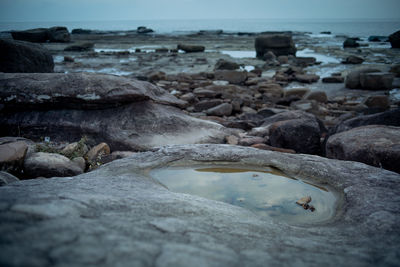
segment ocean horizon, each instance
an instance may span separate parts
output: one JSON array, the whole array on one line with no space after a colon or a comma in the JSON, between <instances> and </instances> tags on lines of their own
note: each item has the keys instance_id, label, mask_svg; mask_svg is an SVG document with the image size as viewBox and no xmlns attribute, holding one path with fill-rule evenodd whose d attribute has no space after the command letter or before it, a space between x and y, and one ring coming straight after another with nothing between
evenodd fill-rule
<instances>
[{"instance_id":1,"label":"ocean horizon","mask_svg":"<svg viewBox=\"0 0 400 267\"><path fill-rule=\"evenodd\" d=\"M123 31L134 30L140 26L145 26L151 28L158 34L165 34L182 33L203 30L222 30L225 32L248 32L281 31L309 32L315 34L325 31L329 31L336 35L345 35L361 37L367 37L373 35L381 35L386 36L400 29L400 20L392 19L193 19L189 20L177 19L163 20L130 20L86 21L48 21L42 22L38 21L26 22L0 22L0 31L24 30L34 28L58 26L65 26L70 30L78 28L107 31Z\"/></svg>"}]
</instances>

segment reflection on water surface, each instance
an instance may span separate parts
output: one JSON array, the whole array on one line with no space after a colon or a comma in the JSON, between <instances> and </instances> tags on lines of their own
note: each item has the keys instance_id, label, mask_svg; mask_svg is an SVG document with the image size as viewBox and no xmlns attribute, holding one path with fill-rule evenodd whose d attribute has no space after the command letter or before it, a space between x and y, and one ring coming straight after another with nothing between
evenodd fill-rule
<instances>
[{"instance_id":1,"label":"reflection on water surface","mask_svg":"<svg viewBox=\"0 0 400 267\"><path fill-rule=\"evenodd\" d=\"M329 219L334 214L336 198L334 194L324 187L313 185L307 182L285 176L282 172L272 169L253 169L229 167L218 167L198 168L172 168L158 169L151 171L150 175L159 181L172 191L181 193L185 193L199 196L214 200L220 201L245 208L265 217L270 217L292 223L302 223L323 221ZM312 199L311 204L315 207L315 211L305 210L300 206L296 204L296 201L305 196L311 196Z\"/></svg>"}]
</instances>

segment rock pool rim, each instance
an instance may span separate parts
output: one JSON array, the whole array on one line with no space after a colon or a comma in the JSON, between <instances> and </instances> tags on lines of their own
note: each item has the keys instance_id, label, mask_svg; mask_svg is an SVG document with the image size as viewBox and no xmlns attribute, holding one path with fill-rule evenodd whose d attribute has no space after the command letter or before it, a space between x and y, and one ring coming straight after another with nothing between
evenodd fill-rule
<instances>
[{"instance_id":1,"label":"rock pool rim","mask_svg":"<svg viewBox=\"0 0 400 267\"><path fill-rule=\"evenodd\" d=\"M230 170L233 172L256 172L267 173L282 177L286 179L295 180L316 188L319 190L331 193L335 199L333 206L333 213L328 218L315 221L309 221L305 222L297 221L288 222L284 220L279 220L280 223L284 223L290 225L304 227L326 225L334 222L340 219L344 202L344 194L333 186L325 182L325 183L316 181L313 177L304 177L297 175L290 174L272 165L264 165L246 164L227 161L213 162L187 162L180 160L159 166L152 167L144 170L143 174L154 182L172 192L179 194L185 194L203 198L205 197L189 193L181 192L177 192L168 188L168 187L151 174L155 172L169 169L176 170L192 169L198 171L212 172L219 169ZM240 207L236 205L217 200L212 200L215 201L222 202L232 206ZM257 215L263 220L267 220L260 215ZM242 207L241 208L247 209L248 208ZM253 210L252 213L256 214Z\"/></svg>"}]
</instances>

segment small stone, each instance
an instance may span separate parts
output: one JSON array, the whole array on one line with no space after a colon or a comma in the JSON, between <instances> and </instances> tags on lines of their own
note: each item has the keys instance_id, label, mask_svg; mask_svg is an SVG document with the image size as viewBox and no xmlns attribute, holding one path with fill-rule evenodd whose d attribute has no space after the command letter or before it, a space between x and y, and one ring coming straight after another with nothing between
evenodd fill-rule
<instances>
[{"instance_id":1,"label":"small stone","mask_svg":"<svg viewBox=\"0 0 400 267\"><path fill-rule=\"evenodd\" d=\"M73 58L69 56L64 56L64 62L74 62L74 58Z\"/></svg>"},{"instance_id":2,"label":"small stone","mask_svg":"<svg viewBox=\"0 0 400 267\"><path fill-rule=\"evenodd\" d=\"M73 158L72 161L72 162L76 163L76 165L80 167L83 173L85 171L86 167L86 162L84 158L82 157L75 157L77 158Z\"/></svg>"},{"instance_id":3,"label":"small stone","mask_svg":"<svg viewBox=\"0 0 400 267\"><path fill-rule=\"evenodd\" d=\"M308 88L292 88L294 89L290 89L285 92L285 97L296 96L300 97L301 98L310 91Z\"/></svg>"},{"instance_id":4,"label":"small stone","mask_svg":"<svg viewBox=\"0 0 400 267\"><path fill-rule=\"evenodd\" d=\"M328 77L324 77L322 80L323 83L342 83L344 82L344 78L340 76L332 76Z\"/></svg>"},{"instance_id":5,"label":"small stone","mask_svg":"<svg viewBox=\"0 0 400 267\"><path fill-rule=\"evenodd\" d=\"M341 62L344 64L360 64L364 62L364 59L360 57L352 55L350 56L349 56L343 61Z\"/></svg>"},{"instance_id":6,"label":"small stone","mask_svg":"<svg viewBox=\"0 0 400 267\"><path fill-rule=\"evenodd\" d=\"M101 143L96 146L90 149L86 156L87 156L88 161L91 163L93 163L101 159L102 156L111 154L110 153L110 147L105 143Z\"/></svg>"},{"instance_id":7,"label":"small stone","mask_svg":"<svg viewBox=\"0 0 400 267\"><path fill-rule=\"evenodd\" d=\"M369 96L364 102L365 105L371 108L375 108L388 109L390 105L389 99L387 96L383 95L378 95L376 96Z\"/></svg>"},{"instance_id":8,"label":"small stone","mask_svg":"<svg viewBox=\"0 0 400 267\"><path fill-rule=\"evenodd\" d=\"M311 196L307 196L300 198L297 202L296 200L296 204L301 205L302 205L302 206L311 202L312 201Z\"/></svg>"},{"instance_id":9,"label":"small stone","mask_svg":"<svg viewBox=\"0 0 400 267\"><path fill-rule=\"evenodd\" d=\"M305 83L313 83L318 81L320 77L318 75L312 74L299 74L295 75L295 77L298 82Z\"/></svg>"},{"instance_id":10,"label":"small stone","mask_svg":"<svg viewBox=\"0 0 400 267\"><path fill-rule=\"evenodd\" d=\"M226 136L225 139L227 144L234 145L238 145L239 139L237 136L231 135L230 136Z\"/></svg>"},{"instance_id":11,"label":"small stone","mask_svg":"<svg viewBox=\"0 0 400 267\"><path fill-rule=\"evenodd\" d=\"M207 115L216 116L227 116L231 115L233 109L231 104L227 103L223 103L219 105L209 109L205 111Z\"/></svg>"},{"instance_id":12,"label":"small stone","mask_svg":"<svg viewBox=\"0 0 400 267\"><path fill-rule=\"evenodd\" d=\"M314 92L310 92L306 97L307 100L314 100L320 103L326 103L328 100L328 98L325 92L321 91L312 91Z\"/></svg>"}]
</instances>

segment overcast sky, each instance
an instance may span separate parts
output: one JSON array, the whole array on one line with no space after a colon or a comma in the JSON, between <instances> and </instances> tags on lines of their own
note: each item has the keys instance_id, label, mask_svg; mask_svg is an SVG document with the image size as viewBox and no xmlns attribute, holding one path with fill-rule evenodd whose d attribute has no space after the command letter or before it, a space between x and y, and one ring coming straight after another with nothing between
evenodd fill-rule
<instances>
[{"instance_id":1,"label":"overcast sky","mask_svg":"<svg viewBox=\"0 0 400 267\"><path fill-rule=\"evenodd\" d=\"M301 18L341 18L400 19L400 0L0 0L0 21L75 21L98 20L173 19L248 18L290 18L294 19Z\"/></svg>"}]
</instances>

